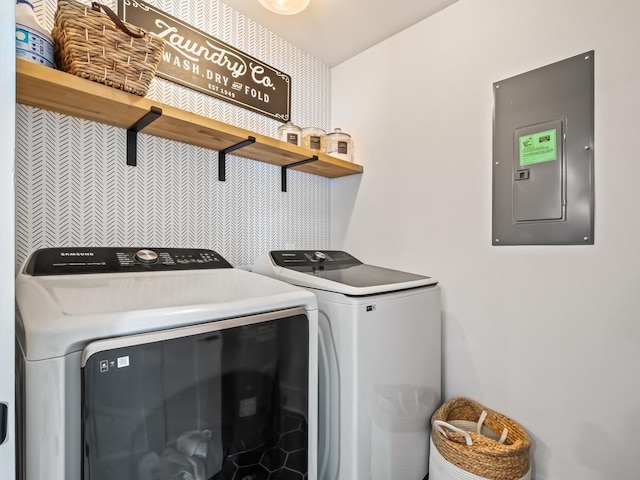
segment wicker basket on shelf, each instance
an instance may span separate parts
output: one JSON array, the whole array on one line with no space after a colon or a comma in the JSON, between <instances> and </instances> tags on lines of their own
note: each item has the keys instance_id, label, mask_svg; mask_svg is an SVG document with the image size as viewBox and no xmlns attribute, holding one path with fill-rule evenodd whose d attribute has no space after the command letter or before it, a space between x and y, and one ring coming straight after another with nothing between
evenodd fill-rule
<instances>
[{"instance_id":1,"label":"wicker basket on shelf","mask_svg":"<svg viewBox=\"0 0 640 480\"><path fill-rule=\"evenodd\" d=\"M434 445L445 460L465 471L483 478L494 480L514 480L524 478L530 470L530 452L531 440L525 430L515 421L468 398L458 397L445 402L432 416L432 440ZM487 435L465 428L456 432L457 428L451 428L458 421L469 424L484 426L496 435ZM502 434L502 441L494 439ZM443 422L450 429L442 428Z\"/></svg>"},{"instance_id":2,"label":"wicker basket on shelf","mask_svg":"<svg viewBox=\"0 0 640 480\"><path fill-rule=\"evenodd\" d=\"M55 58L58 67L66 72L141 96L145 96L154 77L164 48L164 40L135 26L120 20L115 13L105 6L93 1L91 6L72 0L59 0L55 16L52 34L55 46Z\"/></svg>"}]
</instances>

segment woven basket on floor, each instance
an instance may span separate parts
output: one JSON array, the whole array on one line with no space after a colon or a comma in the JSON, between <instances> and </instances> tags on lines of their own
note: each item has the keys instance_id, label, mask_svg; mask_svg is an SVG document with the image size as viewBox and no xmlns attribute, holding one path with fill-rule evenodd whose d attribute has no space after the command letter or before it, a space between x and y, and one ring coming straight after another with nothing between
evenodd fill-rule
<instances>
[{"instance_id":1,"label":"woven basket on floor","mask_svg":"<svg viewBox=\"0 0 640 480\"><path fill-rule=\"evenodd\" d=\"M145 97L154 76L164 48L164 40L137 27L101 12L101 9L115 16L108 8L95 2L91 6L72 0L59 0L52 33L54 39L56 63L59 68L69 73ZM123 25L117 27L117 22Z\"/></svg>"},{"instance_id":2,"label":"woven basket on floor","mask_svg":"<svg viewBox=\"0 0 640 480\"><path fill-rule=\"evenodd\" d=\"M531 442L527 433L519 424L504 415L486 408L480 404L468 398L458 397L445 402L434 414L431 421L432 426L436 420L447 422L454 420L464 420L476 423L484 410L488 414L483 424L494 432L500 433L506 428L508 432L505 442L501 443L487 436L474 432L468 432L473 444L468 446L463 435L448 430L445 436L436 429L432 428L432 441L440 453L446 460L460 468L475 475L492 480L513 480L523 478L530 469L530 460L529 453Z\"/></svg>"}]
</instances>

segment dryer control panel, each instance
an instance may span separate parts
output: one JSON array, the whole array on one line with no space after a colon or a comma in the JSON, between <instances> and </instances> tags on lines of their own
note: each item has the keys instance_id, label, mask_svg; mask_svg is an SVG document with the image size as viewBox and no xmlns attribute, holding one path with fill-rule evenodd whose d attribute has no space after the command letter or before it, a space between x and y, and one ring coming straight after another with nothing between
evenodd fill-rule
<instances>
[{"instance_id":1,"label":"dryer control panel","mask_svg":"<svg viewBox=\"0 0 640 480\"><path fill-rule=\"evenodd\" d=\"M32 254L25 268L25 273L33 276L138 272L184 270L229 268L233 268L224 258L214 251L205 249L153 248L87 247L81 248L47 248L38 250Z\"/></svg>"},{"instance_id":2,"label":"dryer control panel","mask_svg":"<svg viewBox=\"0 0 640 480\"><path fill-rule=\"evenodd\" d=\"M270 252L272 258L275 264L282 267L306 272L316 270L325 270L343 269L363 264L354 257L346 252L342 251L326 250L289 250L285 251L274 251Z\"/></svg>"}]
</instances>

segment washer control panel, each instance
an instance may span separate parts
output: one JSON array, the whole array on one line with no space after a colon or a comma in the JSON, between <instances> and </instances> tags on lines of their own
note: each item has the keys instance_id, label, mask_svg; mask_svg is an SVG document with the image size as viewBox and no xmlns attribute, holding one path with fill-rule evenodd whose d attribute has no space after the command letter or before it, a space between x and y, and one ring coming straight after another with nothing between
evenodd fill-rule
<instances>
[{"instance_id":1,"label":"washer control panel","mask_svg":"<svg viewBox=\"0 0 640 480\"><path fill-rule=\"evenodd\" d=\"M270 254L272 259L275 264L281 267L288 268L300 271L309 271L325 269L343 269L363 264L354 257L346 252L342 251L326 250L288 250L286 251L271 251Z\"/></svg>"},{"instance_id":2,"label":"washer control panel","mask_svg":"<svg viewBox=\"0 0 640 480\"><path fill-rule=\"evenodd\" d=\"M184 270L229 268L233 268L224 258L214 251L205 249L151 248L85 247L87 248L47 248L38 250L32 254L25 268L25 273L35 276L106 273L138 272Z\"/></svg>"}]
</instances>

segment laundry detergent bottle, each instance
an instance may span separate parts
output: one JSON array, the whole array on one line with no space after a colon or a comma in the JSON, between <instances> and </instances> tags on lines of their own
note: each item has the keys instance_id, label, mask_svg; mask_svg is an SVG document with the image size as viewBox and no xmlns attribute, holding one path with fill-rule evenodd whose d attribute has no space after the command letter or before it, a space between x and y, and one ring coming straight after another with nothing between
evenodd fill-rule
<instances>
[{"instance_id":1,"label":"laundry detergent bottle","mask_svg":"<svg viewBox=\"0 0 640 480\"><path fill-rule=\"evenodd\" d=\"M33 4L26 0L17 0L16 7L16 56L49 67L55 68L53 48L53 40L51 36L38 22L35 16Z\"/></svg>"}]
</instances>

